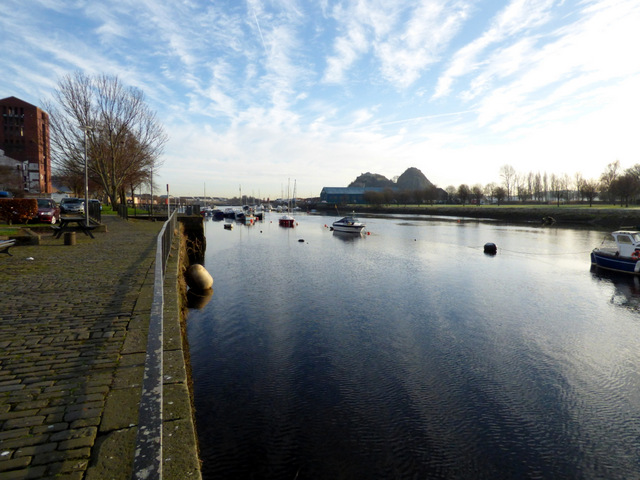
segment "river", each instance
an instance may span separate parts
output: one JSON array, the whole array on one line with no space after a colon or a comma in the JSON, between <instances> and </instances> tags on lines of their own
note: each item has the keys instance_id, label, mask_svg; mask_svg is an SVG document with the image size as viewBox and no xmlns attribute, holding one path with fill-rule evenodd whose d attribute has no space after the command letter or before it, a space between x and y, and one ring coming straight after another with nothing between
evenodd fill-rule
<instances>
[{"instance_id":1,"label":"river","mask_svg":"<svg viewBox=\"0 0 640 480\"><path fill-rule=\"evenodd\" d=\"M214 278L213 295L189 311L188 330L198 432L205 479L389 479L640 478L640 284L637 279L608 275L590 269L589 253L604 237L603 231L499 223L457 218L398 216L364 218L368 233L358 237L339 235L327 228L336 217L299 215L295 229L278 227L278 215L272 212L262 223L225 230L221 222L206 221L206 267ZM499 247L496 255L485 254L482 246L491 241Z\"/></svg>"}]
</instances>

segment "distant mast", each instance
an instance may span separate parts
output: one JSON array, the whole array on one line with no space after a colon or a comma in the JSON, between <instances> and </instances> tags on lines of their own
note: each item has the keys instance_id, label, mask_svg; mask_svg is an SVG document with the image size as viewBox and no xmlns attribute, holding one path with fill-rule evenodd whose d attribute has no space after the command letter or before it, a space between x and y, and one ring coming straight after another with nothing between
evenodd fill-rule
<instances>
[{"instance_id":1,"label":"distant mast","mask_svg":"<svg viewBox=\"0 0 640 480\"><path fill-rule=\"evenodd\" d=\"M293 200L293 206L294 210L296 206L296 191L297 181L298 180L294 179Z\"/></svg>"}]
</instances>

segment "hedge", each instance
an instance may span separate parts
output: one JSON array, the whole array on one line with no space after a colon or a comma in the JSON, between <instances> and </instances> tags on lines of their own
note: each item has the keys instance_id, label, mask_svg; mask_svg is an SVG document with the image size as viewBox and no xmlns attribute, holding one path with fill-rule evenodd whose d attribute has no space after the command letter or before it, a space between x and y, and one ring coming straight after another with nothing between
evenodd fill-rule
<instances>
[{"instance_id":1,"label":"hedge","mask_svg":"<svg viewBox=\"0 0 640 480\"><path fill-rule=\"evenodd\" d=\"M38 213L37 200L32 198L30 199L20 199L13 198L9 199L0 199L0 219L10 224L15 223L24 223L36 217Z\"/></svg>"}]
</instances>

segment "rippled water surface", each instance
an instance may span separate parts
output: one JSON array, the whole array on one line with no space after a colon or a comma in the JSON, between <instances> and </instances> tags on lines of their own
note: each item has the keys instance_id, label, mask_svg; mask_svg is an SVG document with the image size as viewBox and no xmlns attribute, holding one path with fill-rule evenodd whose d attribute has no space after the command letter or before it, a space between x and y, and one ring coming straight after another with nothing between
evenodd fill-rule
<instances>
[{"instance_id":1,"label":"rippled water surface","mask_svg":"<svg viewBox=\"0 0 640 480\"><path fill-rule=\"evenodd\" d=\"M365 218L370 235L359 237L339 236L325 228L336 218L301 215L295 229L280 228L273 213L262 224L225 230L220 222L207 221L206 267L214 278L214 292L207 304L189 312L188 332L195 389L196 417L205 479L307 479L544 478L623 479L640 478L640 283L636 279L590 272L589 251L602 240L603 232L529 226L508 226L467 220L405 217ZM484 255L482 246L491 241L499 247L497 256Z\"/></svg>"}]
</instances>

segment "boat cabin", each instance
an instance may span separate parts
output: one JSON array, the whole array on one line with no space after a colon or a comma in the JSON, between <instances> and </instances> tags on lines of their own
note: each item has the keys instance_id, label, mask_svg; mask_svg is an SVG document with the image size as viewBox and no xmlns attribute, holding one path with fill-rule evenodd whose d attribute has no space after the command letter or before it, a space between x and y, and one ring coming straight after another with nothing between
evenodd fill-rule
<instances>
[{"instance_id":1,"label":"boat cabin","mask_svg":"<svg viewBox=\"0 0 640 480\"><path fill-rule=\"evenodd\" d=\"M640 232L634 231L621 230L610 233L616 244L620 256L630 257L636 248L640 248Z\"/></svg>"}]
</instances>

